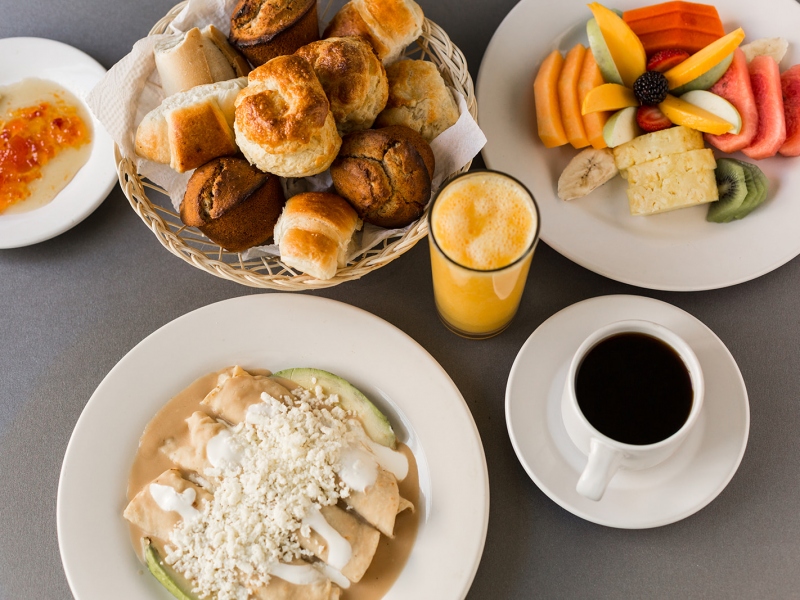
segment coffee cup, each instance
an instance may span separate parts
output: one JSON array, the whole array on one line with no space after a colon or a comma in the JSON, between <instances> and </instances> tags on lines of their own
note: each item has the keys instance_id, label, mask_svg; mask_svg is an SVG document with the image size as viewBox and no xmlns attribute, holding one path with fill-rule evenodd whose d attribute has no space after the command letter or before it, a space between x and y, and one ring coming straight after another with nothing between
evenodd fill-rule
<instances>
[{"instance_id":1,"label":"coffee cup","mask_svg":"<svg viewBox=\"0 0 800 600\"><path fill-rule=\"evenodd\" d=\"M641 470L655 466L670 457L686 438L697 421L703 404L704 382L701 366L690 346L678 335L662 325L644 320L624 320L602 327L586 338L574 354L569 367L561 404L563 421L570 440L589 458L576 486L577 492L591 500L600 500L617 469Z\"/></svg>"}]
</instances>

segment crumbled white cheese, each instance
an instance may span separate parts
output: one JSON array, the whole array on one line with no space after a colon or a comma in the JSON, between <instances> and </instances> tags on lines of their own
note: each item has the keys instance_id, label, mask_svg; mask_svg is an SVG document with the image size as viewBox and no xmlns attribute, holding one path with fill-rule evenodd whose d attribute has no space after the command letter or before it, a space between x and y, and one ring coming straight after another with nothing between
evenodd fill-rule
<instances>
[{"instance_id":1,"label":"crumbled white cheese","mask_svg":"<svg viewBox=\"0 0 800 600\"><path fill-rule=\"evenodd\" d=\"M180 522L171 534L166 562L194 583L194 592L203 598L214 595L221 600L245 600L252 589L268 584L273 564L309 555L299 544L296 534L305 516L313 509L336 503L339 498L348 496L350 491L337 475L342 449L357 441L346 425L347 413L336 405L338 398L334 395L326 397L319 387L312 392L297 388L289 404L265 394L261 395L267 410L248 411L246 421L232 428L229 442L235 446L240 458L239 464L223 463L220 467L206 470L204 474L215 486L213 500L203 505L200 519Z\"/></svg>"}]
</instances>

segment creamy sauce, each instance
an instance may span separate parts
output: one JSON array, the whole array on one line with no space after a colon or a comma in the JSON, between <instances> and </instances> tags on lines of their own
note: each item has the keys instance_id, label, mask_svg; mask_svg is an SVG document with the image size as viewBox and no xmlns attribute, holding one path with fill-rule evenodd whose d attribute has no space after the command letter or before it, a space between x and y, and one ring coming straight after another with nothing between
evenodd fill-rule
<instances>
[{"instance_id":1,"label":"creamy sauce","mask_svg":"<svg viewBox=\"0 0 800 600\"><path fill-rule=\"evenodd\" d=\"M39 79L27 79L11 85L0 87L0 214L24 213L46 205L64 188L87 161L91 152L91 118L79 99L53 82Z\"/></svg>"},{"instance_id":2,"label":"creamy sauce","mask_svg":"<svg viewBox=\"0 0 800 600\"><path fill-rule=\"evenodd\" d=\"M129 501L148 484L166 470L177 467L160 449L168 438L173 438L176 444L189 443L189 428L185 420L198 410L212 416L208 407L200 404L204 397L218 385L220 375L228 370L224 370L203 376L166 403L148 424L141 438L129 477L127 495ZM417 533L419 517L416 511L406 510L397 515L394 531L396 538L390 539L382 535L374 558L361 581L343 590L342 600L378 600L386 594L400 574L411 552ZM419 501L418 473L414 456L406 445L399 443L397 450L409 460L408 476L398 483L401 496L409 501L416 507ZM132 544L139 557L143 560L142 545L143 532L136 526L129 524ZM163 558L165 540L152 539L153 544ZM268 376L270 371L249 369L250 374ZM320 565L323 573L336 583L330 569Z\"/></svg>"}]
</instances>

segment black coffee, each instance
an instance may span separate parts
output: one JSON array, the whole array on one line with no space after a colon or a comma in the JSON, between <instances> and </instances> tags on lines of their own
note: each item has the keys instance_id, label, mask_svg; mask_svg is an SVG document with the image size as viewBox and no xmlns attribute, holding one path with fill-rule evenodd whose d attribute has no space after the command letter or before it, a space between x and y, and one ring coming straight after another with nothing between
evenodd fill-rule
<instances>
[{"instance_id":1,"label":"black coffee","mask_svg":"<svg viewBox=\"0 0 800 600\"><path fill-rule=\"evenodd\" d=\"M693 390L690 375L680 356L669 346L657 338L641 333L621 333L602 340L587 353L577 371L575 387L579 407L589 422L599 431L610 438L623 443L638 445L652 444L667 438L679 430L686 421L692 408Z\"/></svg>"}]
</instances>

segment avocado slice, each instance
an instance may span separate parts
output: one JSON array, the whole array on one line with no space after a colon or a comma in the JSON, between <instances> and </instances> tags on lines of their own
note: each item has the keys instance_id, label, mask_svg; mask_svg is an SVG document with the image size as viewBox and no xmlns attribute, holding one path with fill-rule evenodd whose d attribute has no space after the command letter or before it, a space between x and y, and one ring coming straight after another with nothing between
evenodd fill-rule
<instances>
[{"instance_id":1,"label":"avocado slice","mask_svg":"<svg viewBox=\"0 0 800 600\"><path fill-rule=\"evenodd\" d=\"M323 370L311 368L291 368L274 373L276 377L288 379L309 390L313 389L315 385L320 385L326 394L337 394L339 398L339 406L350 412L360 420L368 436L375 442L393 449L396 447L397 440L388 419L364 394L343 378Z\"/></svg>"},{"instance_id":2,"label":"avocado slice","mask_svg":"<svg viewBox=\"0 0 800 600\"><path fill-rule=\"evenodd\" d=\"M145 564L150 572L159 582L163 587L179 600L197 600L195 597L183 591L176 581L174 580L171 572L163 563L157 551L147 538L143 538Z\"/></svg>"}]
</instances>

